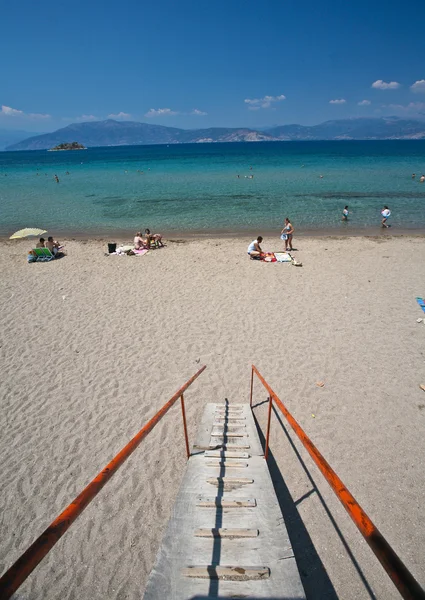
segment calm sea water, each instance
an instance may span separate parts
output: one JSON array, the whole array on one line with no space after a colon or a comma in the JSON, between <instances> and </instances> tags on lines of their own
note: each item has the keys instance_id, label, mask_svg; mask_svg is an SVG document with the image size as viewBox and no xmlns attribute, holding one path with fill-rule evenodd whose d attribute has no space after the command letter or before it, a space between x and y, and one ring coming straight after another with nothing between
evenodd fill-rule
<instances>
[{"instance_id":1,"label":"calm sea water","mask_svg":"<svg viewBox=\"0 0 425 600\"><path fill-rule=\"evenodd\" d=\"M121 230L133 231L147 227L168 234L173 232L246 231L265 232L279 229L285 216L289 216L297 230L332 230L336 232L360 230L379 226L381 207L387 203L392 211L391 223L395 229L425 229L425 185L418 180L425 171L425 140L409 141L366 141L202 144L97 148L71 152L0 152L0 235L8 235L22 227L40 227L56 233L106 234ZM341 223L341 212L346 203L351 211L349 224ZM55 183L54 174L59 176L60 183Z\"/></svg>"}]
</instances>

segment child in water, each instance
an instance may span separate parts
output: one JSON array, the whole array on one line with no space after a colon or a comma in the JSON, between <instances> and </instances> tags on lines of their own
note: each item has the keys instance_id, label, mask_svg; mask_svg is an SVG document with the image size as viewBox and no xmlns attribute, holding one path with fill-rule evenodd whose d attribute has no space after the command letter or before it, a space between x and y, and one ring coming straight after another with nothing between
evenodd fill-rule
<instances>
[{"instance_id":1,"label":"child in water","mask_svg":"<svg viewBox=\"0 0 425 600\"><path fill-rule=\"evenodd\" d=\"M381 223L383 228L387 228L391 226L387 224L387 222L388 218L391 216L391 212L388 207L388 206L385 205L381 212L382 218L383 216Z\"/></svg>"}]
</instances>

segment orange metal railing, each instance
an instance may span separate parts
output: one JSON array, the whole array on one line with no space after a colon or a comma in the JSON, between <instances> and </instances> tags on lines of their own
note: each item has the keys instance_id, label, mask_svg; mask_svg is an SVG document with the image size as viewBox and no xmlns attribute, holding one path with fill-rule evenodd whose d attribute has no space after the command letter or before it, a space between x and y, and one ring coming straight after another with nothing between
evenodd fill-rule
<instances>
[{"instance_id":1,"label":"orange metal railing","mask_svg":"<svg viewBox=\"0 0 425 600\"><path fill-rule=\"evenodd\" d=\"M265 448L265 459L268 459L271 415L273 402L285 416L294 431L320 470L342 504L382 565L402 596L406 600L425 600L425 592L364 511L298 423L292 416L278 397L254 365L252 365L250 394L250 405L252 409L254 372L269 393L268 415Z\"/></svg>"},{"instance_id":2,"label":"orange metal railing","mask_svg":"<svg viewBox=\"0 0 425 600\"><path fill-rule=\"evenodd\" d=\"M202 366L172 397L132 439L109 463L47 528L8 570L0 579L0 600L5 600L9 599L63 535L77 518L133 452L141 442L176 402L180 397L183 420L184 433L187 457L189 458L190 454L183 394L187 389L199 376L205 370L206 366Z\"/></svg>"}]
</instances>

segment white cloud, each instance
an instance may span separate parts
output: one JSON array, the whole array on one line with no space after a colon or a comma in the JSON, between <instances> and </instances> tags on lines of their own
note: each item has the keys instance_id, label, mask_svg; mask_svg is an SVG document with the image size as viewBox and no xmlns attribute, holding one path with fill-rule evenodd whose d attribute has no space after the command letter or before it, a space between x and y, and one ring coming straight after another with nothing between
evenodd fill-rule
<instances>
[{"instance_id":1,"label":"white cloud","mask_svg":"<svg viewBox=\"0 0 425 600\"><path fill-rule=\"evenodd\" d=\"M409 104L405 105L398 104L394 104L382 105L383 108L391 109L391 110L399 112L410 113L423 114L425 111L425 102L410 102Z\"/></svg>"},{"instance_id":2,"label":"white cloud","mask_svg":"<svg viewBox=\"0 0 425 600\"><path fill-rule=\"evenodd\" d=\"M149 118L156 117L167 116L171 116L179 114L177 111L174 111L169 108L163 108L155 109L151 108L144 116Z\"/></svg>"},{"instance_id":3,"label":"white cloud","mask_svg":"<svg viewBox=\"0 0 425 600\"><path fill-rule=\"evenodd\" d=\"M193 115L200 116L204 116L208 114L207 112L202 111L198 109L194 109L188 114Z\"/></svg>"},{"instance_id":4,"label":"white cloud","mask_svg":"<svg viewBox=\"0 0 425 600\"><path fill-rule=\"evenodd\" d=\"M6 106L2 105L1 108L1 114L6 116L10 116L14 117L15 116L22 116L24 115L23 111L19 110Z\"/></svg>"},{"instance_id":5,"label":"white cloud","mask_svg":"<svg viewBox=\"0 0 425 600\"><path fill-rule=\"evenodd\" d=\"M258 110L261 108L266 109L271 107L272 103L281 102L287 98L282 94L278 96L271 96L267 95L262 98L254 99L245 99L244 101L248 106L249 110Z\"/></svg>"},{"instance_id":6,"label":"white cloud","mask_svg":"<svg viewBox=\"0 0 425 600\"><path fill-rule=\"evenodd\" d=\"M116 114L110 114L106 117L109 119L121 120L125 120L131 118L131 114L129 114L124 112L120 112Z\"/></svg>"},{"instance_id":7,"label":"white cloud","mask_svg":"<svg viewBox=\"0 0 425 600\"><path fill-rule=\"evenodd\" d=\"M47 114L29 113L25 113L24 111L16 109L3 105L1 107L0 115L6 117L18 117L28 119L32 119L36 120L43 119L47 119L51 116Z\"/></svg>"},{"instance_id":8,"label":"white cloud","mask_svg":"<svg viewBox=\"0 0 425 600\"><path fill-rule=\"evenodd\" d=\"M359 102L358 101L358 106L369 106L371 103L371 101L367 100L363 100Z\"/></svg>"},{"instance_id":9,"label":"white cloud","mask_svg":"<svg viewBox=\"0 0 425 600\"><path fill-rule=\"evenodd\" d=\"M377 89L385 90L390 89L397 89L400 87L400 83L394 81L390 82L387 83L382 80L378 80L373 83L371 87Z\"/></svg>"},{"instance_id":10,"label":"white cloud","mask_svg":"<svg viewBox=\"0 0 425 600\"><path fill-rule=\"evenodd\" d=\"M346 99L334 99L329 101L330 104L334 104L339 105L344 104L346 103Z\"/></svg>"},{"instance_id":11,"label":"white cloud","mask_svg":"<svg viewBox=\"0 0 425 600\"><path fill-rule=\"evenodd\" d=\"M83 114L83 115L73 118L68 119L71 120L74 122L80 122L95 121L99 120L99 118L91 114Z\"/></svg>"},{"instance_id":12,"label":"white cloud","mask_svg":"<svg viewBox=\"0 0 425 600\"><path fill-rule=\"evenodd\" d=\"M414 92L421 92L425 93L425 79L421 80L419 80L414 83L414 84L410 86L410 89Z\"/></svg>"}]
</instances>

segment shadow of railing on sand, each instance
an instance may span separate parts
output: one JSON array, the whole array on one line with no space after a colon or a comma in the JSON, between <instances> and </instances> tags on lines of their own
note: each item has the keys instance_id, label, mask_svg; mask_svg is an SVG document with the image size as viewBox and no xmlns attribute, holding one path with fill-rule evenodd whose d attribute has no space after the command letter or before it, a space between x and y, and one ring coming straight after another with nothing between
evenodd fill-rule
<instances>
[{"instance_id":1,"label":"shadow of railing on sand","mask_svg":"<svg viewBox=\"0 0 425 600\"><path fill-rule=\"evenodd\" d=\"M294 553L306 595L309 600L338 600L337 594L298 511L272 452L269 447L268 466L275 491ZM265 447L265 437L253 412L254 419L262 446ZM310 481L315 486L310 476Z\"/></svg>"},{"instance_id":2,"label":"shadow of railing on sand","mask_svg":"<svg viewBox=\"0 0 425 600\"><path fill-rule=\"evenodd\" d=\"M300 503L312 494L316 494L325 512L338 536L364 587L370 598L374 599L375 595L354 555L337 524L321 493L287 430L279 413L273 404L273 412L294 453L312 486L311 490L295 501L293 500L271 451L269 450L268 464L273 483L285 520L290 538L292 543L291 529L294 536L294 542L293 546L305 591L309 600L319 600L323 598L338 598L324 566L315 549L312 541L298 512L297 507ZM261 441L264 447L265 439L254 414L254 418ZM309 580L309 572L314 573L314 581ZM327 588L329 584L332 589L332 596L328 596L329 592ZM299 537L300 533L303 540L301 545ZM322 588L323 583L326 587Z\"/></svg>"}]
</instances>

